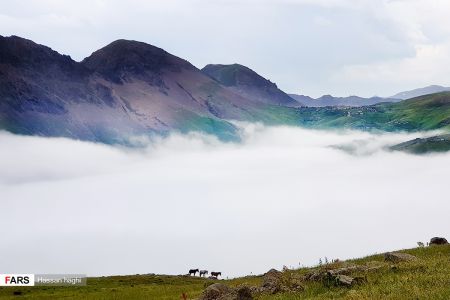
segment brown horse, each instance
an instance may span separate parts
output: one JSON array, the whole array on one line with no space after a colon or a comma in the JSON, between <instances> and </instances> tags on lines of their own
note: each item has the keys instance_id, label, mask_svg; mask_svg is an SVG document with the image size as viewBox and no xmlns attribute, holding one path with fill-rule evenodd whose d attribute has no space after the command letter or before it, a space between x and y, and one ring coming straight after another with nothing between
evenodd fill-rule
<instances>
[{"instance_id":1,"label":"brown horse","mask_svg":"<svg viewBox=\"0 0 450 300\"><path fill-rule=\"evenodd\" d=\"M211 276L216 277L217 279L217 277L222 275L221 272L211 272Z\"/></svg>"},{"instance_id":2,"label":"brown horse","mask_svg":"<svg viewBox=\"0 0 450 300\"><path fill-rule=\"evenodd\" d=\"M189 271L189 275L193 274L195 276L198 271L199 273L199 269L190 269Z\"/></svg>"}]
</instances>

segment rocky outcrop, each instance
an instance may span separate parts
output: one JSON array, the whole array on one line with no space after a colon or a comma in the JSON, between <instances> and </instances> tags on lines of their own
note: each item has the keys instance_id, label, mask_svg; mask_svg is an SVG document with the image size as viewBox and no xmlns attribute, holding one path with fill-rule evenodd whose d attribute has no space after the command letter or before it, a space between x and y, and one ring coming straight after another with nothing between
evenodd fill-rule
<instances>
[{"instance_id":1,"label":"rocky outcrop","mask_svg":"<svg viewBox=\"0 0 450 300\"><path fill-rule=\"evenodd\" d=\"M301 283L301 279L288 272L284 273L274 269L272 269L263 275L262 284L258 287L253 287L252 290L254 293L275 294L283 292L298 292L304 289Z\"/></svg>"},{"instance_id":2,"label":"rocky outcrop","mask_svg":"<svg viewBox=\"0 0 450 300\"><path fill-rule=\"evenodd\" d=\"M245 286L241 286L236 288L232 288L224 284L219 283L215 283L207 287L204 291L199 300L253 300L252 293L249 287Z\"/></svg>"},{"instance_id":3,"label":"rocky outcrop","mask_svg":"<svg viewBox=\"0 0 450 300\"><path fill-rule=\"evenodd\" d=\"M415 260L418 258L414 256L406 253L390 252L388 252L384 254L385 261L395 263L410 261Z\"/></svg>"},{"instance_id":4,"label":"rocky outcrop","mask_svg":"<svg viewBox=\"0 0 450 300\"><path fill-rule=\"evenodd\" d=\"M274 294L281 291L282 289L282 279L283 273L274 269L270 269L267 273L264 274L263 281L261 286L261 290L269 293Z\"/></svg>"},{"instance_id":5,"label":"rocky outcrop","mask_svg":"<svg viewBox=\"0 0 450 300\"><path fill-rule=\"evenodd\" d=\"M441 237L435 237L431 238L429 245L431 246L432 245L444 245L448 244L448 242L445 238Z\"/></svg>"}]
</instances>

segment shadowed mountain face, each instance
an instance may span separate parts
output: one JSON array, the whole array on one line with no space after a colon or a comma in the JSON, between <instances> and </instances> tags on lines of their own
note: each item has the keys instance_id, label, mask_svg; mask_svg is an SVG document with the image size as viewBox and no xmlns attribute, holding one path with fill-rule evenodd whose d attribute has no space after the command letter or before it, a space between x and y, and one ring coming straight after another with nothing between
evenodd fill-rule
<instances>
[{"instance_id":1,"label":"shadowed mountain face","mask_svg":"<svg viewBox=\"0 0 450 300\"><path fill-rule=\"evenodd\" d=\"M291 106L296 107L302 106L303 105L279 89L276 84L264 78L252 70L244 66L237 64L227 65L211 64L206 66L201 71L206 74L221 84L232 89L235 93L258 102L275 105Z\"/></svg>"},{"instance_id":2,"label":"shadowed mountain face","mask_svg":"<svg viewBox=\"0 0 450 300\"><path fill-rule=\"evenodd\" d=\"M51 49L28 40L13 36L0 38L0 128L16 133L49 136L60 136L109 143L126 143L129 136L160 134L165 134L174 130L185 132L194 130L215 134L224 140L236 138L236 128L226 120L257 121L279 124L292 122L293 112L282 113L284 108L274 107L243 96L207 76L188 62L170 54L159 48L137 41L118 40L95 52L81 62L75 62L68 56L62 55Z\"/></svg>"}]
</instances>

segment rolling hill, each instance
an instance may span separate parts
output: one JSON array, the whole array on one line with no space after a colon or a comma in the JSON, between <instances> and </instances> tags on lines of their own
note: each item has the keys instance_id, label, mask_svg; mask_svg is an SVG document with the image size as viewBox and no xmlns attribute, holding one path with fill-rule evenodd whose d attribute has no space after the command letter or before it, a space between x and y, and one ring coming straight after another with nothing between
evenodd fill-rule
<instances>
[{"instance_id":1,"label":"rolling hill","mask_svg":"<svg viewBox=\"0 0 450 300\"><path fill-rule=\"evenodd\" d=\"M382 103L370 106L358 107L333 107L303 108L299 114L300 124L307 127L328 129L333 128L345 128L367 130L394 131L408 131L431 130L441 129L446 130L450 130L450 91L436 94L427 95L395 103Z\"/></svg>"}]
</instances>

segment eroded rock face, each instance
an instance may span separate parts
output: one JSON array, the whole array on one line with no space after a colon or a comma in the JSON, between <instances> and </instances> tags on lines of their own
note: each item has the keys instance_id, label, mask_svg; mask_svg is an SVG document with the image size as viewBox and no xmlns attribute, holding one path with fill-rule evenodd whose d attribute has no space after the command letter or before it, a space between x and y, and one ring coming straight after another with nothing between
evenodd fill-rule
<instances>
[{"instance_id":1,"label":"eroded rock face","mask_svg":"<svg viewBox=\"0 0 450 300\"><path fill-rule=\"evenodd\" d=\"M433 237L430 241L429 245L444 245L448 244L448 242L445 238L441 237Z\"/></svg>"},{"instance_id":2,"label":"eroded rock face","mask_svg":"<svg viewBox=\"0 0 450 300\"><path fill-rule=\"evenodd\" d=\"M387 261L395 263L409 261L415 260L418 258L414 256L406 253L388 252L386 253L385 254L385 261Z\"/></svg>"}]
</instances>

